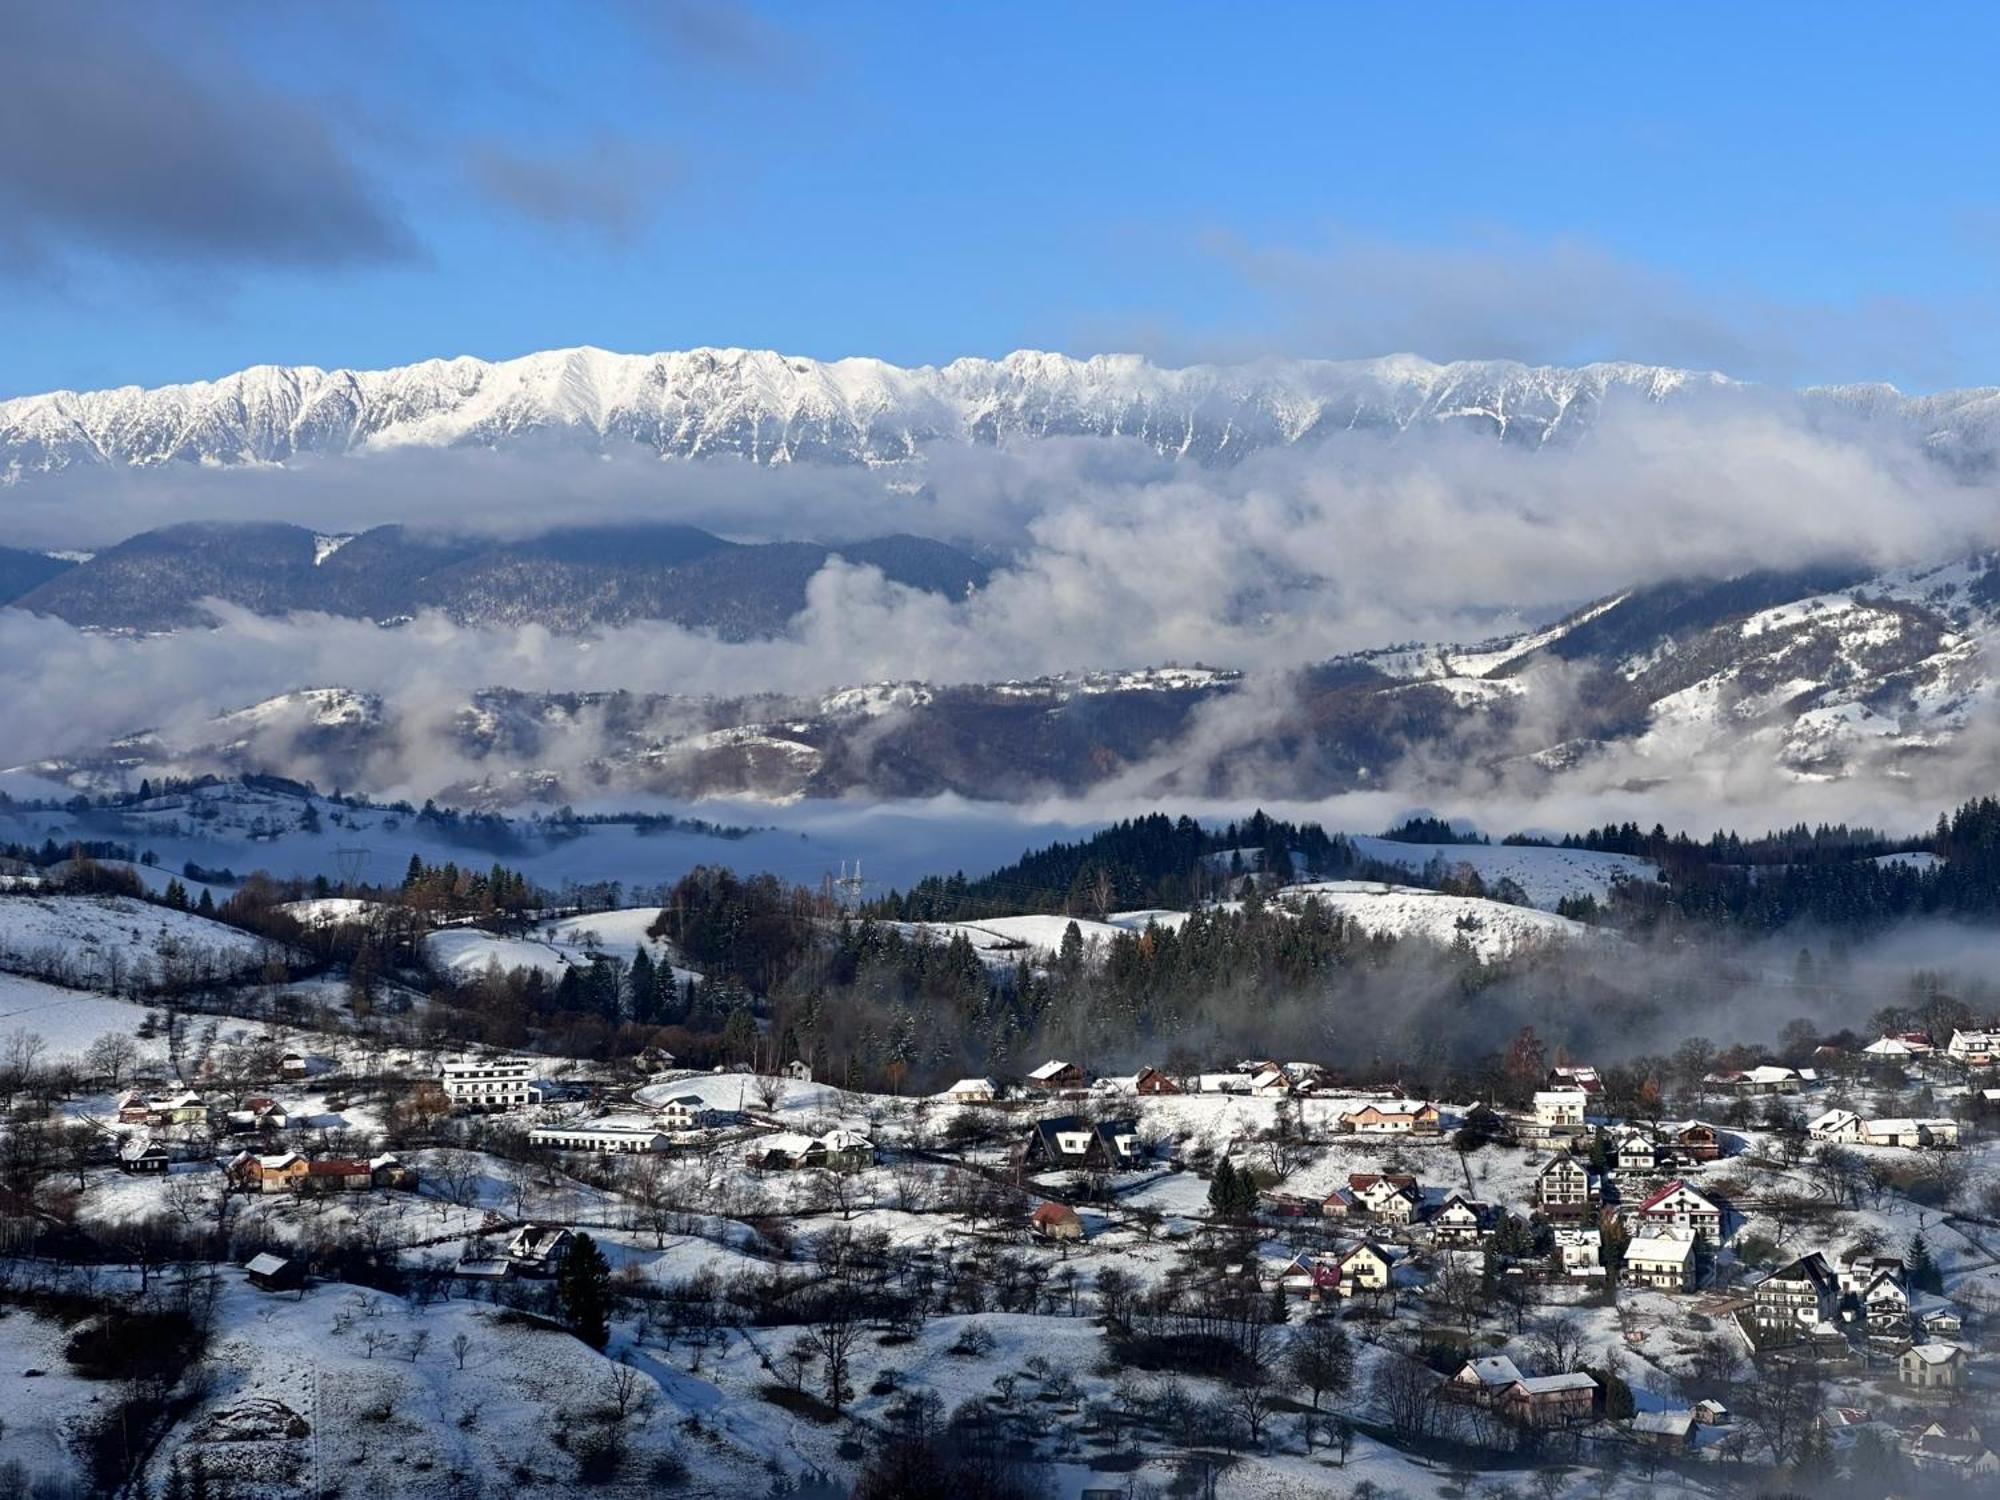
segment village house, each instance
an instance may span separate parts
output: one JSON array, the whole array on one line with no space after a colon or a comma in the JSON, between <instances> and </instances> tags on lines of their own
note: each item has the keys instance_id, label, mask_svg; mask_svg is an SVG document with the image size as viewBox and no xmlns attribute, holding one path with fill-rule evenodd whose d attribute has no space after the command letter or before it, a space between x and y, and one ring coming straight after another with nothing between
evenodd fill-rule
<instances>
[{"instance_id":1,"label":"village house","mask_svg":"<svg viewBox=\"0 0 2000 1500\"><path fill-rule=\"evenodd\" d=\"M1898 1118L1867 1120L1862 1123L1861 1141L1864 1145L1916 1149L1955 1149L1959 1142L1957 1121L1946 1117Z\"/></svg>"},{"instance_id":2,"label":"village house","mask_svg":"<svg viewBox=\"0 0 2000 1500\"><path fill-rule=\"evenodd\" d=\"M171 1160L167 1148L148 1138L136 1137L122 1142L118 1154L119 1170L132 1175L160 1175L170 1171Z\"/></svg>"},{"instance_id":3,"label":"village house","mask_svg":"<svg viewBox=\"0 0 2000 1500\"><path fill-rule=\"evenodd\" d=\"M1724 1211L1719 1204L1682 1180L1677 1179L1664 1185L1642 1201L1633 1215L1640 1234L1652 1229L1683 1229L1705 1235L1711 1246L1719 1245L1723 1239Z\"/></svg>"},{"instance_id":4,"label":"village house","mask_svg":"<svg viewBox=\"0 0 2000 1500\"><path fill-rule=\"evenodd\" d=\"M654 1113L660 1127L669 1131L682 1132L704 1128L713 1123L714 1113L699 1094L688 1093L667 1099L655 1108Z\"/></svg>"},{"instance_id":5,"label":"village house","mask_svg":"<svg viewBox=\"0 0 2000 1500\"><path fill-rule=\"evenodd\" d=\"M952 1084L945 1092L945 1097L952 1102L961 1104L992 1103L998 1099L998 1088L992 1079L983 1077L961 1079Z\"/></svg>"},{"instance_id":6,"label":"village house","mask_svg":"<svg viewBox=\"0 0 2000 1500\"><path fill-rule=\"evenodd\" d=\"M1303 1296L1315 1301L1341 1294L1341 1272L1338 1260L1325 1258L1310 1252L1298 1252L1278 1275L1278 1284L1288 1295Z\"/></svg>"},{"instance_id":7,"label":"village house","mask_svg":"<svg viewBox=\"0 0 2000 1500\"><path fill-rule=\"evenodd\" d=\"M1838 1311L1840 1292L1838 1280L1822 1254L1814 1251L1768 1274L1752 1287L1752 1312L1761 1342L1782 1343L1806 1338L1830 1323Z\"/></svg>"},{"instance_id":8,"label":"village house","mask_svg":"<svg viewBox=\"0 0 2000 1500\"><path fill-rule=\"evenodd\" d=\"M2000 1474L2000 1458L1979 1438L1976 1427L1969 1435L1961 1436L1929 1431L1920 1432L1905 1443L1904 1450L1915 1467L1932 1472L1959 1475L1963 1484L1974 1478L1989 1478Z\"/></svg>"},{"instance_id":9,"label":"village house","mask_svg":"<svg viewBox=\"0 0 2000 1500\"><path fill-rule=\"evenodd\" d=\"M230 1188L236 1192L270 1194L298 1191L307 1177L310 1165L306 1157L296 1151L264 1156L242 1151L225 1165L225 1172Z\"/></svg>"},{"instance_id":10,"label":"village house","mask_svg":"<svg viewBox=\"0 0 2000 1500\"><path fill-rule=\"evenodd\" d=\"M1960 1384L1965 1362L1963 1349L1955 1345L1943 1343L1913 1344L1898 1356L1898 1380L1904 1385L1929 1390L1956 1388Z\"/></svg>"},{"instance_id":11,"label":"village house","mask_svg":"<svg viewBox=\"0 0 2000 1500\"><path fill-rule=\"evenodd\" d=\"M1249 1090L1250 1096L1260 1098L1289 1098L1293 1092L1293 1084L1291 1079L1281 1068L1269 1067L1252 1075Z\"/></svg>"},{"instance_id":12,"label":"village house","mask_svg":"<svg viewBox=\"0 0 2000 1500\"><path fill-rule=\"evenodd\" d=\"M1726 1087L1739 1094L1747 1096L1792 1095L1801 1093L1812 1079L1799 1070L1777 1065L1765 1064L1741 1071L1709 1074L1703 1081L1711 1085Z\"/></svg>"},{"instance_id":13,"label":"village house","mask_svg":"<svg viewBox=\"0 0 2000 1500\"><path fill-rule=\"evenodd\" d=\"M296 1052L286 1052L280 1059L280 1073L286 1078L299 1079L306 1077L310 1070L309 1061L304 1055Z\"/></svg>"},{"instance_id":14,"label":"village house","mask_svg":"<svg viewBox=\"0 0 2000 1500\"><path fill-rule=\"evenodd\" d=\"M1643 1235L1630 1241L1624 1253L1623 1270L1624 1280L1666 1291L1685 1292L1693 1290L1696 1283L1695 1244L1692 1235L1669 1234Z\"/></svg>"},{"instance_id":15,"label":"village house","mask_svg":"<svg viewBox=\"0 0 2000 1500\"><path fill-rule=\"evenodd\" d=\"M1079 1242L1086 1236L1083 1221L1072 1207L1051 1201L1042 1203L1030 1218L1030 1230L1038 1237L1048 1241Z\"/></svg>"},{"instance_id":16,"label":"village house","mask_svg":"<svg viewBox=\"0 0 2000 1500\"><path fill-rule=\"evenodd\" d=\"M1650 1176L1659 1167L1659 1152L1654 1142L1641 1131L1627 1129L1616 1136L1611 1145L1611 1160L1614 1170L1620 1174L1638 1177Z\"/></svg>"},{"instance_id":17,"label":"village house","mask_svg":"<svg viewBox=\"0 0 2000 1500\"><path fill-rule=\"evenodd\" d=\"M1953 1060L1967 1067L1989 1067L2000 1059L2000 1030L1975 1030L1957 1029L1953 1034L1945 1049L1947 1055Z\"/></svg>"},{"instance_id":18,"label":"village house","mask_svg":"<svg viewBox=\"0 0 2000 1500\"><path fill-rule=\"evenodd\" d=\"M569 1229L557 1226L527 1224L518 1229L508 1242L504 1254L505 1262L516 1274L535 1277L549 1277L558 1273L575 1238Z\"/></svg>"},{"instance_id":19,"label":"village house","mask_svg":"<svg viewBox=\"0 0 2000 1500\"><path fill-rule=\"evenodd\" d=\"M1429 1228L1434 1241L1440 1244L1479 1244L1487 1235L1492 1219L1492 1212L1489 1206L1471 1199L1458 1192L1452 1192L1429 1220Z\"/></svg>"},{"instance_id":20,"label":"village house","mask_svg":"<svg viewBox=\"0 0 2000 1500\"><path fill-rule=\"evenodd\" d=\"M1603 1087L1600 1075L1594 1067L1586 1066L1559 1065L1550 1069L1545 1082L1545 1088L1552 1090L1566 1089L1580 1091L1589 1096L1598 1095Z\"/></svg>"},{"instance_id":21,"label":"village house","mask_svg":"<svg viewBox=\"0 0 2000 1500\"><path fill-rule=\"evenodd\" d=\"M1914 1330L1922 1335L1922 1341L1949 1341L1959 1338L1964 1332L1963 1319L1955 1308L1948 1305L1942 1305L1916 1312L1913 1319Z\"/></svg>"},{"instance_id":22,"label":"village house","mask_svg":"<svg viewBox=\"0 0 2000 1500\"><path fill-rule=\"evenodd\" d=\"M1906 1265L1898 1254L1849 1254L1840 1267L1838 1275L1841 1293L1859 1298L1880 1275L1888 1272L1900 1280L1906 1275Z\"/></svg>"},{"instance_id":23,"label":"village house","mask_svg":"<svg viewBox=\"0 0 2000 1500\"><path fill-rule=\"evenodd\" d=\"M1340 1292L1344 1297L1361 1293L1386 1291L1391 1285L1393 1264L1387 1251L1372 1241L1363 1242L1339 1256L1337 1263L1340 1276Z\"/></svg>"},{"instance_id":24,"label":"village house","mask_svg":"<svg viewBox=\"0 0 2000 1500\"><path fill-rule=\"evenodd\" d=\"M1535 1201L1543 1216L1551 1218L1578 1218L1590 1215L1598 1205L1600 1197L1599 1185L1580 1158L1564 1154L1555 1157L1543 1167L1536 1179Z\"/></svg>"},{"instance_id":25,"label":"village house","mask_svg":"<svg viewBox=\"0 0 2000 1500\"><path fill-rule=\"evenodd\" d=\"M542 1103L546 1091L537 1076L535 1063L521 1060L468 1060L445 1063L441 1070L440 1085L454 1110L476 1113L498 1111Z\"/></svg>"},{"instance_id":26,"label":"village house","mask_svg":"<svg viewBox=\"0 0 2000 1500\"><path fill-rule=\"evenodd\" d=\"M1687 1121L1662 1125L1656 1137L1659 1143L1671 1150L1678 1159L1696 1163L1704 1163L1719 1159L1724 1153L1722 1132L1713 1125L1698 1121Z\"/></svg>"},{"instance_id":27,"label":"village house","mask_svg":"<svg viewBox=\"0 0 2000 1500\"><path fill-rule=\"evenodd\" d=\"M1137 1125L1131 1120L1106 1121L1092 1124L1075 1115L1067 1115L1035 1122L1025 1134L1020 1163L1028 1169L1123 1170L1138 1164Z\"/></svg>"},{"instance_id":28,"label":"village house","mask_svg":"<svg viewBox=\"0 0 2000 1500\"><path fill-rule=\"evenodd\" d=\"M1134 1084L1135 1093L1146 1096L1177 1095L1183 1092L1180 1082L1157 1068L1149 1066L1141 1070L1136 1076Z\"/></svg>"},{"instance_id":29,"label":"village house","mask_svg":"<svg viewBox=\"0 0 2000 1500\"><path fill-rule=\"evenodd\" d=\"M1602 1261L1602 1232L1598 1227L1567 1226L1557 1225L1552 1232L1555 1253L1563 1275L1576 1278L1596 1278L1604 1276L1605 1270Z\"/></svg>"},{"instance_id":30,"label":"village house","mask_svg":"<svg viewBox=\"0 0 2000 1500\"><path fill-rule=\"evenodd\" d=\"M417 1169L404 1163L396 1155L386 1153L370 1159L369 1164L372 1185L379 1189L416 1192L419 1184L419 1173Z\"/></svg>"},{"instance_id":31,"label":"village house","mask_svg":"<svg viewBox=\"0 0 2000 1500\"><path fill-rule=\"evenodd\" d=\"M846 1172L860 1170L874 1163L875 1149L871 1141L853 1131L837 1128L819 1137L811 1137L791 1132L781 1132L761 1138L753 1143L746 1156L747 1163L757 1170L782 1171L813 1169Z\"/></svg>"},{"instance_id":32,"label":"village house","mask_svg":"<svg viewBox=\"0 0 2000 1500\"><path fill-rule=\"evenodd\" d=\"M258 1289L269 1292L302 1291L305 1283L304 1265L298 1260L265 1251L253 1257L244 1266L246 1279Z\"/></svg>"},{"instance_id":33,"label":"village house","mask_svg":"<svg viewBox=\"0 0 2000 1500\"><path fill-rule=\"evenodd\" d=\"M1927 1055L1933 1050L1927 1039L1906 1033L1897 1035L1885 1035L1862 1049L1863 1054L1872 1060L1889 1062L1908 1061Z\"/></svg>"},{"instance_id":34,"label":"village house","mask_svg":"<svg viewBox=\"0 0 2000 1500\"><path fill-rule=\"evenodd\" d=\"M1343 1113L1338 1120L1342 1128L1359 1134L1394 1135L1437 1134L1440 1128L1441 1116L1435 1105L1425 1102L1398 1101L1389 1103L1374 1103Z\"/></svg>"},{"instance_id":35,"label":"village house","mask_svg":"<svg viewBox=\"0 0 2000 1500\"><path fill-rule=\"evenodd\" d=\"M231 1133L255 1133L279 1131L289 1127L291 1116L286 1109L271 1097L258 1095L241 1099L238 1108L226 1114L226 1125Z\"/></svg>"},{"instance_id":36,"label":"village house","mask_svg":"<svg viewBox=\"0 0 2000 1500\"><path fill-rule=\"evenodd\" d=\"M323 1158L309 1163L306 1175L299 1186L301 1190L317 1192L342 1192L363 1191L373 1187L373 1174L367 1161L348 1158Z\"/></svg>"},{"instance_id":37,"label":"village house","mask_svg":"<svg viewBox=\"0 0 2000 1500\"><path fill-rule=\"evenodd\" d=\"M1907 1338L1912 1326L1910 1296L1901 1274L1885 1270L1877 1273L1868 1286L1855 1295L1859 1313L1871 1338Z\"/></svg>"},{"instance_id":38,"label":"village house","mask_svg":"<svg viewBox=\"0 0 2000 1500\"><path fill-rule=\"evenodd\" d=\"M1398 1225L1408 1225L1417 1217L1422 1201L1422 1192L1414 1176L1407 1174L1351 1174L1347 1185L1352 1201L1351 1213Z\"/></svg>"},{"instance_id":39,"label":"village house","mask_svg":"<svg viewBox=\"0 0 2000 1500\"><path fill-rule=\"evenodd\" d=\"M1586 1372L1578 1371L1539 1377L1523 1376L1513 1361L1505 1356L1489 1356L1467 1362L1440 1393L1492 1410L1524 1426L1549 1427L1588 1421L1595 1415L1599 1391L1598 1382Z\"/></svg>"},{"instance_id":40,"label":"village house","mask_svg":"<svg viewBox=\"0 0 2000 1500\"><path fill-rule=\"evenodd\" d=\"M1086 1074L1080 1066L1060 1060L1051 1060L1030 1072L1026 1081L1030 1088L1042 1093L1055 1094L1083 1091L1087 1084Z\"/></svg>"},{"instance_id":41,"label":"village house","mask_svg":"<svg viewBox=\"0 0 2000 1500\"><path fill-rule=\"evenodd\" d=\"M575 1124L535 1127L528 1132L530 1144L557 1150L592 1151L616 1154L666 1151L671 1141L667 1133L657 1128L608 1120L600 1120Z\"/></svg>"},{"instance_id":42,"label":"village house","mask_svg":"<svg viewBox=\"0 0 2000 1500\"><path fill-rule=\"evenodd\" d=\"M1862 1137L1862 1120L1856 1113L1844 1109L1830 1109L1807 1123L1808 1137L1817 1142L1858 1143Z\"/></svg>"},{"instance_id":43,"label":"village house","mask_svg":"<svg viewBox=\"0 0 2000 1500\"><path fill-rule=\"evenodd\" d=\"M1587 1131L1585 1116L1588 1097L1581 1089L1565 1088L1535 1092L1532 1104L1532 1123L1535 1134L1543 1140L1557 1140L1582 1136Z\"/></svg>"},{"instance_id":44,"label":"village house","mask_svg":"<svg viewBox=\"0 0 2000 1500\"><path fill-rule=\"evenodd\" d=\"M780 1075L791 1081L809 1083L813 1081L813 1074L811 1064L804 1059L794 1058L786 1063L780 1070Z\"/></svg>"},{"instance_id":45,"label":"village house","mask_svg":"<svg viewBox=\"0 0 2000 1500\"><path fill-rule=\"evenodd\" d=\"M1683 1450L1691 1446L1695 1424L1692 1409L1674 1410L1653 1410L1637 1412L1628 1420L1627 1427L1635 1440L1650 1447L1672 1450Z\"/></svg>"}]
</instances>

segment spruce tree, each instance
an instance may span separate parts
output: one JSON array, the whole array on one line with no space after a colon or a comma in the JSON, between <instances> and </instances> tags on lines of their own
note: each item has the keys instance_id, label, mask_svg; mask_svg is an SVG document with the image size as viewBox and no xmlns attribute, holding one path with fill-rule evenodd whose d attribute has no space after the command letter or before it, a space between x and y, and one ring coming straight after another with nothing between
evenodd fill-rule
<instances>
[{"instance_id":1,"label":"spruce tree","mask_svg":"<svg viewBox=\"0 0 2000 1500\"><path fill-rule=\"evenodd\" d=\"M634 1022L644 1025L658 1024L659 1008L658 980L654 964L646 947L642 944L638 949L628 972L627 984L630 997L631 1016Z\"/></svg>"},{"instance_id":2,"label":"spruce tree","mask_svg":"<svg viewBox=\"0 0 2000 1500\"><path fill-rule=\"evenodd\" d=\"M1226 1218L1234 1215L1238 1199L1237 1174L1231 1161L1225 1155L1216 1168L1208 1189L1208 1201L1211 1213L1217 1217Z\"/></svg>"},{"instance_id":3,"label":"spruce tree","mask_svg":"<svg viewBox=\"0 0 2000 1500\"><path fill-rule=\"evenodd\" d=\"M558 1300L572 1331L580 1340L600 1350L606 1346L609 1334L610 1273L607 1261L588 1233L578 1232L572 1241L557 1277Z\"/></svg>"}]
</instances>

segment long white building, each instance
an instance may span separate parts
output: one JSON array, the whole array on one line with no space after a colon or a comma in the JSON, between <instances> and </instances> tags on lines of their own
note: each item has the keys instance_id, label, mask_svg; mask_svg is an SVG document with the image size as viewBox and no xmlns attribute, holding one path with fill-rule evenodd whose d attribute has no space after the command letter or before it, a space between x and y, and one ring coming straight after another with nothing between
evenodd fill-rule
<instances>
[{"instance_id":1,"label":"long white building","mask_svg":"<svg viewBox=\"0 0 2000 1500\"><path fill-rule=\"evenodd\" d=\"M520 1060L473 1060L444 1063L439 1082L454 1108L477 1112L495 1111L542 1103L545 1094L534 1063Z\"/></svg>"}]
</instances>

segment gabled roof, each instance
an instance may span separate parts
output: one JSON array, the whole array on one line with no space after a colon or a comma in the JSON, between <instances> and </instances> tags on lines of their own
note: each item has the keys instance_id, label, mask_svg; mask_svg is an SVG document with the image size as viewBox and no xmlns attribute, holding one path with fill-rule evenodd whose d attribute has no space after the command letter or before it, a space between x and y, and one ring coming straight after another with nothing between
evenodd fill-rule
<instances>
[{"instance_id":1,"label":"gabled roof","mask_svg":"<svg viewBox=\"0 0 2000 1500\"><path fill-rule=\"evenodd\" d=\"M1080 1216L1069 1206L1051 1201L1045 1201L1035 1211L1031 1218L1031 1224L1038 1225L1066 1224L1072 1222L1080 1222Z\"/></svg>"},{"instance_id":2,"label":"gabled roof","mask_svg":"<svg viewBox=\"0 0 2000 1500\"><path fill-rule=\"evenodd\" d=\"M1469 1370L1481 1385L1496 1386L1505 1386L1517 1383L1523 1378L1518 1368L1511 1359L1503 1355L1494 1355L1468 1361L1461 1374Z\"/></svg>"},{"instance_id":3,"label":"gabled roof","mask_svg":"<svg viewBox=\"0 0 2000 1500\"><path fill-rule=\"evenodd\" d=\"M1905 1356L1913 1356L1923 1363L1932 1366L1941 1366L1954 1362L1963 1356L1963 1351L1960 1347L1946 1343L1913 1344L1904 1352Z\"/></svg>"},{"instance_id":4,"label":"gabled roof","mask_svg":"<svg viewBox=\"0 0 2000 1500\"><path fill-rule=\"evenodd\" d=\"M1052 1060L1033 1070L1027 1075L1030 1079L1045 1080L1055 1077L1074 1066L1062 1060Z\"/></svg>"},{"instance_id":5,"label":"gabled roof","mask_svg":"<svg viewBox=\"0 0 2000 1500\"><path fill-rule=\"evenodd\" d=\"M293 1264L288 1258L269 1252L263 1252L250 1259L245 1265L244 1270L252 1275L269 1276L281 1273Z\"/></svg>"},{"instance_id":6,"label":"gabled roof","mask_svg":"<svg viewBox=\"0 0 2000 1500\"><path fill-rule=\"evenodd\" d=\"M948 1094L997 1093L996 1085L990 1078L963 1078L954 1083L946 1092Z\"/></svg>"},{"instance_id":7,"label":"gabled roof","mask_svg":"<svg viewBox=\"0 0 2000 1500\"><path fill-rule=\"evenodd\" d=\"M1823 1295L1837 1289L1839 1282L1822 1254L1815 1251L1771 1272L1754 1285L1759 1286L1773 1282L1811 1282Z\"/></svg>"},{"instance_id":8,"label":"gabled roof","mask_svg":"<svg viewBox=\"0 0 2000 1500\"><path fill-rule=\"evenodd\" d=\"M1684 1180L1676 1179L1663 1185L1641 1203L1636 1211L1642 1214L1649 1211L1677 1193L1685 1193L1698 1201L1704 1211L1719 1212L1718 1206L1704 1194Z\"/></svg>"}]
</instances>

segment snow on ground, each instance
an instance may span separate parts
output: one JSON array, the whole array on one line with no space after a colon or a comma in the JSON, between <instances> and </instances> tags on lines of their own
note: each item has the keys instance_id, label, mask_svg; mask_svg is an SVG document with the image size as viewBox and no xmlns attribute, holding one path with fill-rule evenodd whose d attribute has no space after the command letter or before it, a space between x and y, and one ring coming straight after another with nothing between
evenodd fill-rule
<instances>
[{"instance_id":1,"label":"snow on ground","mask_svg":"<svg viewBox=\"0 0 2000 1500\"><path fill-rule=\"evenodd\" d=\"M211 961L225 971L240 972L260 964L268 946L262 939L195 914L122 896L89 896L12 893L0 897L0 957L41 967L40 960L54 957L76 978L92 984L111 983L143 966L154 970L167 952L178 952L184 959Z\"/></svg>"},{"instance_id":2,"label":"snow on ground","mask_svg":"<svg viewBox=\"0 0 2000 1500\"><path fill-rule=\"evenodd\" d=\"M1498 959L1525 945L1541 942L1615 942L1604 932L1539 909L1518 907L1480 898L1450 896L1426 889L1356 881L1323 881L1286 888L1277 898L1291 904L1312 897L1372 935L1422 939L1448 947L1463 937L1483 960Z\"/></svg>"},{"instance_id":3,"label":"snow on ground","mask_svg":"<svg viewBox=\"0 0 2000 1500\"><path fill-rule=\"evenodd\" d=\"M383 909L381 903L355 898L332 897L295 901L280 905L277 909L307 927L329 927L365 921L376 912Z\"/></svg>"},{"instance_id":4,"label":"snow on ground","mask_svg":"<svg viewBox=\"0 0 2000 1500\"><path fill-rule=\"evenodd\" d=\"M472 927L449 928L429 933L423 941L430 963L460 979L472 978L496 964L500 970L537 969L555 980L572 967L587 967L600 955L628 964L643 945L656 961L668 959L672 946L663 940L647 937L646 928L661 915L656 906L602 911L548 921L532 927L522 937L507 936ZM695 971L675 966L674 978L683 983L700 978Z\"/></svg>"},{"instance_id":5,"label":"snow on ground","mask_svg":"<svg viewBox=\"0 0 2000 1500\"><path fill-rule=\"evenodd\" d=\"M1370 836L1352 836L1350 841L1364 858L1420 872L1436 858L1448 866L1469 865L1489 888L1504 878L1517 882L1535 906L1552 909L1562 898L1589 895L1603 902L1614 882L1623 878L1653 882L1658 868L1650 861L1633 856L1595 851L1531 846L1431 844L1407 843Z\"/></svg>"}]
</instances>

